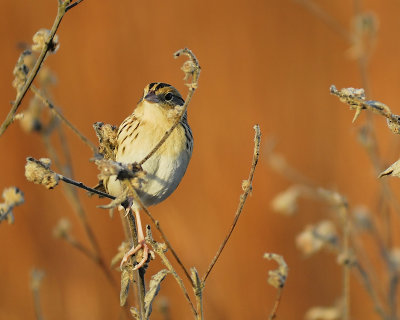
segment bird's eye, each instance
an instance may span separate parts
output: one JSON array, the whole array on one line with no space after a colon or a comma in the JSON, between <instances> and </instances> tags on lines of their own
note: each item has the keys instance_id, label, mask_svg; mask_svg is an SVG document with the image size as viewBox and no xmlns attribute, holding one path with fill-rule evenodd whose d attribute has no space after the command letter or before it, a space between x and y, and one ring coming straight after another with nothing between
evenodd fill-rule
<instances>
[{"instance_id":1,"label":"bird's eye","mask_svg":"<svg viewBox=\"0 0 400 320\"><path fill-rule=\"evenodd\" d=\"M165 100L167 101L171 101L173 97L172 93L167 93L165 96Z\"/></svg>"}]
</instances>

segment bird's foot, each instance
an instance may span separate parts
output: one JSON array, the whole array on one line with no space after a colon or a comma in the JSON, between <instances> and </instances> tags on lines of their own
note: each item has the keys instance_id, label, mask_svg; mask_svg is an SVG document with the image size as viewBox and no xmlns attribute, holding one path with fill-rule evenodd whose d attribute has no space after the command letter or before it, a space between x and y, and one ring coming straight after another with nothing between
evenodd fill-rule
<instances>
[{"instance_id":1,"label":"bird's foot","mask_svg":"<svg viewBox=\"0 0 400 320\"><path fill-rule=\"evenodd\" d=\"M149 257L149 252L151 256L153 256L152 252L149 248L144 239L138 242L140 243L135 247L133 247L126 253L121 261L120 267L122 271L123 266L128 260L132 255L135 255L141 248L143 251L142 257L141 261L134 266L133 270L137 270L142 267L147 261Z\"/></svg>"}]
</instances>

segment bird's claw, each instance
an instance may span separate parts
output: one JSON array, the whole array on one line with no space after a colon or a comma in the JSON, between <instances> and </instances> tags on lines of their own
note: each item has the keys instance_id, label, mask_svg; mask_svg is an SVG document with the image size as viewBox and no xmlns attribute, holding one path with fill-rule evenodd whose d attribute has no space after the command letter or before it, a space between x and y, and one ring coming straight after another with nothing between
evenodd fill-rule
<instances>
[{"instance_id":1,"label":"bird's claw","mask_svg":"<svg viewBox=\"0 0 400 320\"><path fill-rule=\"evenodd\" d=\"M141 249L143 249L143 253L141 261L134 266L133 270L137 270L142 267L147 261L149 257L149 252L152 257L151 251L148 246L145 242L145 240L139 242L139 243L136 247L132 247L124 256L121 261L120 267L121 271L124 265L132 255L134 255Z\"/></svg>"}]
</instances>

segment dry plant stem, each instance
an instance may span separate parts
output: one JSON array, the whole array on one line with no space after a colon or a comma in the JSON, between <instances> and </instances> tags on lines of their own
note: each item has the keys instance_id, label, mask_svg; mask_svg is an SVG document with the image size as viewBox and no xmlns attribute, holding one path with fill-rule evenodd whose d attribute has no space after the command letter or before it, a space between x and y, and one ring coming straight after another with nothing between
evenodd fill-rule
<instances>
[{"instance_id":1,"label":"dry plant stem","mask_svg":"<svg viewBox=\"0 0 400 320\"><path fill-rule=\"evenodd\" d=\"M97 194L104 197L108 198L112 200L115 200L115 197L103 192L97 190L89 187L85 185L81 182L78 182L72 179L65 177L64 176L59 174L59 178L63 181L69 184L74 185L89 192Z\"/></svg>"},{"instance_id":2,"label":"dry plant stem","mask_svg":"<svg viewBox=\"0 0 400 320\"><path fill-rule=\"evenodd\" d=\"M363 268L357 261L354 266L359 273L361 277L361 280L366 289L367 292L370 296L374 304L375 311L380 315L382 319L386 320L388 319L382 307L382 305L374 289L370 279L367 273Z\"/></svg>"},{"instance_id":3,"label":"dry plant stem","mask_svg":"<svg viewBox=\"0 0 400 320\"><path fill-rule=\"evenodd\" d=\"M252 188L252 183L256 166L258 162L261 136L259 125L255 125L254 128L255 129L254 148L252 163L248 179L247 187L244 190L240 197L240 201L237 209L235 215L232 225L216 254L210 264L208 268L202 279L203 287L205 284L206 280L217 261L222 252L226 245L237 223L242 211L247 198Z\"/></svg>"},{"instance_id":4,"label":"dry plant stem","mask_svg":"<svg viewBox=\"0 0 400 320\"><path fill-rule=\"evenodd\" d=\"M169 270L181 288L183 293L184 293L185 297L189 304L196 318L197 318L198 315L191 300L182 280L178 274L175 270L170 262L166 256L165 253L161 247L156 243L152 237L147 237L154 251L158 254L166 268ZM149 234L149 232L146 233Z\"/></svg>"},{"instance_id":5,"label":"dry plant stem","mask_svg":"<svg viewBox=\"0 0 400 320\"><path fill-rule=\"evenodd\" d=\"M81 244L78 245L70 243L76 248L90 258L100 267L116 293L119 294L118 290L118 286L113 277L110 270L103 259L97 240L91 227L87 220L85 211L81 202L75 189L68 185L65 188L67 197L83 226L86 234L95 253L91 252ZM47 134L43 134L44 143L51 157L55 162L57 166L61 171L65 171L65 167L61 166L59 158L53 147ZM63 151L67 160L67 166L69 173L71 173L72 163L71 165L68 147L66 141L61 141L63 145ZM61 128L59 126L60 137L63 137Z\"/></svg>"},{"instance_id":6,"label":"dry plant stem","mask_svg":"<svg viewBox=\"0 0 400 320\"><path fill-rule=\"evenodd\" d=\"M42 103L46 105L53 113L71 129L88 147L92 150L94 154L97 154L97 147L87 138L68 120L65 118L63 114L59 111L57 107L52 104L48 99L44 97L41 93L36 87L32 85L30 89L33 91L37 98L42 101Z\"/></svg>"},{"instance_id":7,"label":"dry plant stem","mask_svg":"<svg viewBox=\"0 0 400 320\"><path fill-rule=\"evenodd\" d=\"M347 260L344 264L343 275L343 297L344 301L343 312L343 320L349 320L350 308L350 280L351 262ZM349 244L350 228L349 219L348 215L349 215L347 204L345 204L344 214L343 229L343 254L345 255L345 259L348 260L350 259Z\"/></svg>"},{"instance_id":8,"label":"dry plant stem","mask_svg":"<svg viewBox=\"0 0 400 320\"><path fill-rule=\"evenodd\" d=\"M352 38L347 30L340 25L337 20L335 20L332 16L317 5L317 4L310 0L294 0L299 3L322 21L331 28L349 43L352 43Z\"/></svg>"},{"instance_id":9,"label":"dry plant stem","mask_svg":"<svg viewBox=\"0 0 400 320\"><path fill-rule=\"evenodd\" d=\"M276 317L278 308L279 308L280 303L282 295L283 288L278 288L276 297L274 305L272 310L268 318L270 320L274 319Z\"/></svg>"},{"instance_id":10,"label":"dry plant stem","mask_svg":"<svg viewBox=\"0 0 400 320\"><path fill-rule=\"evenodd\" d=\"M197 315L196 319L199 320L203 320L203 292L204 286L202 282L196 269L197 268L191 268L192 276L192 281L194 285L193 288L196 298Z\"/></svg>"},{"instance_id":11,"label":"dry plant stem","mask_svg":"<svg viewBox=\"0 0 400 320\"><path fill-rule=\"evenodd\" d=\"M174 55L176 57L183 55L187 55L193 63L195 67L195 69L192 75L192 81L189 85L189 91L187 96L180 116L171 128L165 133L163 137L159 142L143 160L139 162L139 166L142 166L162 145L167 139L176 127L182 120L187 110L188 106L195 91L198 85L198 81L201 69L198 61L194 54L193 54L189 49L185 48L177 51Z\"/></svg>"},{"instance_id":12,"label":"dry plant stem","mask_svg":"<svg viewBox=\"0 0 400 320\"><path fill-rule=\"evenodd\" d=\"M86 247L80 242L73 238L69 236L68 236L64 238L66 242L89 258L89 259L94 261L97 262L98 260L98 258L96 254L95 254Z\"/></svg>"},{"instance_id":13,"label":"dry plant stem","mask_svg":"<svg viewBox=\"0 0 400 320\"><path fill-rule=\"evenodd\" d=\"M30 72L24 85L19 92L6 118L0 127L0 137L8 127L13 121L16 113L21 103L33 81L37 75L49 49L49 45L51 44L61 22L71 3L71 0L66 0L62 2L59 1L58 8L58 12L52 27L50 31L49 37L42 50L34 66Z\"/></svg>"},{"instance_id":14,"label":"dry plant stem","mask_svg":"<svg viewBox=\"0 0 400 320\"><path fill-rule=\"evenodd\" d=\"M146 291L145 290L145 283L144 274L145 272L143 268L140 268L134 273L138 276L135 282L137 287L137 293L139 308L141 319L145 320L145 305L144 300ZM131 209L129 209L127 217L128 221L128 225L130 232L130 237L129 242L130 240L131 245L136 247L138 244L138 239L136 222ZM129 266L132 268L134 266Z\"/></svg>"}]
</instances>

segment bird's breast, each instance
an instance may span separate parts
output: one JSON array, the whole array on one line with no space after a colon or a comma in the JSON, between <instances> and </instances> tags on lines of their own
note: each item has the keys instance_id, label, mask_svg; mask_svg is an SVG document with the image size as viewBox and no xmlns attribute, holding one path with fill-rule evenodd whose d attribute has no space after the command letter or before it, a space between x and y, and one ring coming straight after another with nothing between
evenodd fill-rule
<instances>
[{"instance_id":1,"label":"bird's breast","mask_svg":"<svg viewBox=\"0 0 400 320\"><path fill-rule=\"evenodd\" d=\"M182 126L178 126L158 150L142 166L146 174L140 188L137 192L143 203L147 206L156 204L167 198L176 188L180 182L185 172L191 157L191 147L188 151L186 140L185 130ZM161 139L167 130L159 126L155 126L150 123L141 123L138 121L131 123L125 126L130 126L130 130L120 130L118 138L118 147L116 153L116 161L124 163L132 163L142 161L152 150ZM109 192L116 196L115 193L122 192L122 185L112 177L109 183Z\"/></svg>"}]
</instances>

